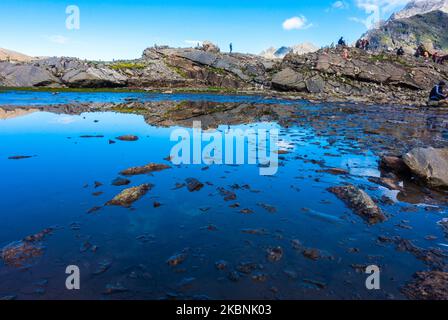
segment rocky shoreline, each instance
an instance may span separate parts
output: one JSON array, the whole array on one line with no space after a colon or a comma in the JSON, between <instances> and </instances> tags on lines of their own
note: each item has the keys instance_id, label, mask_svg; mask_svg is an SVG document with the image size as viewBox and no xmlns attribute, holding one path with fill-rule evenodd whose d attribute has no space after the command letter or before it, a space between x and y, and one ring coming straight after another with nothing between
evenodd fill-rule
<instances>
[{"instance_id":1,"label":"rocky shoreline","mask_svg":"<svg viewBox=\"0 0 448 320\"><path fill-rule=\"evenodd\" d=\"M83 61L73 58L51 58L23 63L0 62L0 86L5 87L57 88L70 89L114 88L169 92L185 91L251 93L295 99L306 99L311 101L348 102L368 104L390 104L424 106L428 104L428 94L433 85L443 79L448 79L448 66L436 64L411 57L401 57L388 53L370 53L350 47L348 57L343 57L342 49L323 49L317 52L303 55L289 54L282 60L270 60L256 55L220 53L217 49L206 48L196 49L189 48L179 49L165 47L147 48L140 59L130 61L102 62Z\"/></svg>"}]
</instances>

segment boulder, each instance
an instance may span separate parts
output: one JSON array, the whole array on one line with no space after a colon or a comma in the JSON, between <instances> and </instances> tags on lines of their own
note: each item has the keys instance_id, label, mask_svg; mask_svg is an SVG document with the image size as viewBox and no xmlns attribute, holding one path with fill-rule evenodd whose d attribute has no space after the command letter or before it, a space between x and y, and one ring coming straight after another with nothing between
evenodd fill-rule
<instances>
[{"instance_id":1,"label":"boulder","mask_svg":"<svg viewBox=\"0 0 448 320\"><path fill-rule=\"evenodd\" d=\"M325 87L325 82L322 77L318 76L316 76L307 80L306 81L306 87L309 93L322 93Z\"/></svg>"},{"instance_id":2,"label":"boulder","mask_svg":"<svg viewBox=\"0 0 448 320\"><path fill-rule=\"evenodd\" d=\"M31 64L15 64L7 62L0 62L0 78L3 86L17 87L50 86L60 86L61 81L57 78L50 72L44 68Z\"/></svg>"},{"instance_id":3,"label":"boulder","mask_svg":"<svg viewBox=\"0 0 448 320\"><path fill-rule=\"evenodd\" d=\"M220 48L216 45L209 41L204 41L202 46L201 49L205 51L214 53L218 53L220 52Z\"/></svg>"},{"instance_id":4,"label":"boulder","mask_svg":"<svg viewBox=\"0 0 448 320\"><path fill-rule=\"evenodd\" d=\"M274 89L285 90L303 91L307 89L307 86L304 80L305 80L302 74L299 73L290 68L286 68L279 72L274 75L272 79L272 85Z\"/></svg>"},{"instance_id":5,"label":"boulder","mask_svg":"<svg viewBox=\"0 0 448 320\"><path fill-rule=\"evenodd\" d=\"M70 70L63 75L62 80L64 83L71 87L118 87L126 85L127 78L115 71L108 68L101 68L89 67L86 69L74 69Z\"/></svg>"},{"instance_id":6,"label":"boulder","mask_svg":"<svg viewBox=\"0 0 448 320\"><path fill-rule=\"evenodd\" d=\"M403 157L405 163L413 173L423 180L428 186L435 188L448 188L448 148L437 149L430 147L428 148L416 148L412 150Z\"/></svg>"}]
</instances>

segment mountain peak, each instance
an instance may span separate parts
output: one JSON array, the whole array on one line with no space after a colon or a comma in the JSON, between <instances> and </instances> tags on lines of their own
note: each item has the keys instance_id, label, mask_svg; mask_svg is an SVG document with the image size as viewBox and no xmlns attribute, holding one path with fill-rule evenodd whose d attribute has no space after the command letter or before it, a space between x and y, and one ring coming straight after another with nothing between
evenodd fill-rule
<instances>
[{"instance_id":1,"label":"mountain peak","mask_svg":"<svg viewBox=\"0 0 448 320\"><path fill-rule=\"evenodd\" d=\"M429 13L435 11L440 11L448 13L448 0L412 0L400 11L391 16L391 20L403 19L412 17L416 15Z\"/></svg>"}]
</instances>

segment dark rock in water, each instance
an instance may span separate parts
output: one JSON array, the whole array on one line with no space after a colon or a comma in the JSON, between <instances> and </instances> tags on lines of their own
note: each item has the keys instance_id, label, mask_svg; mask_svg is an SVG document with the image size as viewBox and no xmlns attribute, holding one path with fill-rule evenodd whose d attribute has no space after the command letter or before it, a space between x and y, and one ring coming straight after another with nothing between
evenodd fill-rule
<instances>
[{"instance_id":1,"label":"dark rock in water","mask_svg":"<svg viewBox=\"0 0 448 320\"><path fill-rule=\"evenodd\" d=\"M112 144L116 144L116 141L112 140L110 140L107 142L111 145Z\"/></svg>"},{"instance_id":2,"label":"dark rock in water","mask_svg":"<svg viewBox=\"0 0 448 320\"><path fill-rule=\"evenodd\" d=\"M49 228L34 235L28 236L23 239L23 240L15 242L5 246L2 250L0 256L6 265L13 267L19 268L24 266L29 263L34 259L41 256L44 252L44 248L42 242L47 236L53 232L53 229Z\"/></svg>"},{"instance_id":3,"label":"dark rock in water","mask_svg":"<svg viewBox=\"0 0 448 320\"><path fill-rule=\"evenodd\" d=\"M254 211L248 208L247 208L240 210L240 213L245 214L253 214L254 212Z\"/></svg>"},{"instance_id":4,"label":"dark rock in water","mask_svg":"<svg viewBox=\"0 0 448 320\"><path fill-rule=\"evenodd\" d=\"M303 249L303 245L302 244L299 240L295 239L293 239L292 241L291 239L291 244L293 248L293 249L297 250L301 250Z\"/></svg>"},{"instance_id":5,"label":"dark rock in water","mask_svg":"<svg viewBox=\"0 0 448 320\"><path fill-rule=\"evenodd\" d=\"M131 142L140 140L139 139L139 137L134 135L125 135L117 137L116 138L117 140Z\"/></svg>"},{"instance_id":6,"label":"dark rock in water","mask_svg":"<svg viewBox=\"0 0 448 320\"><path fill-rule=\"evenodd\" d=\"M225 201L232 201L236 199L237 198L236 194L232 191L229 191L221 187L219 187L218 190L221 196L223 196Z\"/></svg>"},{"instance_id":7,"label":"dark rock in water","mask_svg":"<svg viewBox=\"0 0 448 320\"><path fill-rule=\"evenodd\" d=\"M262 269L262 266L256 263L250 262L241 262L237 267L236 269L241 273L245 274L249 274L256 270L258 270Z\"/></svg>"},{"instance_id":8,"label":"dark rock in water","mask_svg":"<svg viewBox=\"0 0 448 320\"><path fill-rule=\"evenodd\" d=\"M320 251L317 249L310 248L308 249L304 249L302 252L303 256L307 258L315 261L320 259L321 257Z\"/></svg>"},{"instance_id":9,"label":"dark rock in water","mask_svg":"<svg viewBox=\"0 0 448 320\"><path fill-rule=\"evenodd\" d=\"M128 292L130 290L118 283L116 284L108 284L104 292L105 295L117 294L120 293Z\"/></svg>"},{"instance_id":10,"label":"dark rock in water","mask_svg":"<svg viewBox=\"0 0 448 320\"><path fill-rule=\"evenodd\" d=\"M155 208L159 208L162 204L159 202L155 201L154 203L153 201L153 207Z\"/></svg>"},{"instance_id":11,"label":"dark rock in water","mask_svg":"<svg viewBox=\"0 0 448 320\"><path fill-rule=\"evenodd\" d=\"M151 163L144 166L136 167L129 168L121 172L120 174L125 176L129 176L146 174L154 172L157 172L171 168L169 165Z\"/></svg>"},{"instance_id":12,"label":"dark rock in water","mask_svg":"<svg viewBox=\"0 0 448 320\"><path fill-rule=\"evenodd\" d=\"M17 155L19 156L11 156L7 158L10 160L19 160L32 158L34 156Z\"/></svg>"},{"instance_id":13,"label":"dark rock in water","mask_svg":"<svg viewBox=\"0 0 448 320\"><path fill-rule=\"evenodd\" d=\"M251 277L254 282L266 282L268 278L268 275L264 273L258 272L254 274L253 273L252 277Z\"/></svg>"},{"instance_id":14,"label":"dark rock in water","mask_svg":"<svg viewBox=\"0 0 448 320\"><path fill-rule=\"evenodd\" d=\"M351 185L336 187L329 188L328 191L334 194L343 201L360 216L364 219L370 224L374 224L386 221L386 217L380 208L376 204L368 194L361 190Z\"/></svg>"},{"instance_id":15,"label":"dark rock in water","mask_svg":"<svg viewBox=\"0 0 448 320\"><path fill-rule=\"evenodd\" d=\"M97 268L96 269L93 273L95 275L99 275L104 273L108 270L109 270L112 265L112 262L108 260L104 260L99 263Z\"/></svg>"},{"instance_id":16,"label":"dark rock in water","mask_svg":"<svg viewBox=\"0 0 448 320\"><path fill-rule=\"evenodd\" d=\"M0 297L0 301L9 301L16 300L17 298L17 296L15 295L8 295L10 296L6 296Z\"/></svg>"},{"instance_id":17,"label":"dark rock in water","mask_svg":"<svg viewBox=\"0 0 448 320\"><path fill-rule=\"evenodd\" d=\"M187 178L186 181L188 190L191 192L193 192L200 191L204 186L205 185L196 179L194 178Z\"/></svg>"},{"instance_id":18,"label":"dark rock in water","mask_svg":"<svg viewBox=\"0 0 448 320\"><path fill-rule=\"evenodd\" d=\"M380 168L386 171L390 171L396 173L404 173L409 172L409 169L405 163L402 157L392 156L383 156L380 161Z\"/></svg>"},{"instance_id":19,"label":"dark rock in water","mask_svg":"<svg viewBox=\"0 0 448 320\"><path fill-rule=\"evenodd\" d=\"M116 179L112 181L112 185L115 186L123 186L128 185L132 182L130 180L123 178L118 177L117 179L116 177Z\"/></svg>"},{"instance_id":20,"label":"dark rock in water","mask_svg":"<svg viewBox=\"0 0 448 320\"><path fill-rule=\"evenodd\" d=\"M419 272L414 275L414 280L403 288L402 291L409 299L416 300L448 300L448 273L439 271L428 271L426 272Z\"/></svg>"},{"instance_id":21,"label":"dark rock in water","mask_svg":"<svg viewBox=\"0 0 448 320\"><path fill-rule=\"evenodd\" d=\"M229 271L228 278L229 280L234 282L238 282L240 278L240 274L236 271L231 271L230 273Z\"/></svg>"},{"instance_id":22,"label":"dark rock in water","mask_svg":"<svg viewBox=\"0 0 448 320\"><path fill-rule=\"evenodd\" d=\"M315 280L311 279L303 279L303 282L313 285L319 288L319 289L323 289L326 288L326 284L320 281Z\"/></svg>"},{"instance_id":23,"label":"dark rock in water","mask_svg":"<svg viewBox=\"0 0 448 320\"><path fill-rule=\"evenodd\" d=\"M427 249L421 248L415 245L412 241L400 237L396 237L392 239L396 246L397 251L407 252L415 256L419 260L423 261L427 265L433 269L438 270L445 270L447 266L446 260L448 256L446 253L437 248L431 248Z\"/></svg>"},{"instance_id":24,"label":"dark rock in water","mask_svg":"<svg viewBox=\"0 0 448 320\"><path fill-rule=\"evenodd\" d=\"M112 205L117 206L130 207L134 202L138 200L143 196L149 191L152 189L153 185L149 184L144 184L139 186L126 189L116 196L110 201L105 204L108 205Z\"/></svg>"},{"instance_id":25,"label":"dark rock in water","mask_svg":"<svg viewBox=\"0 0 448 320\"><path fill-rule=\"evenodd\" d=\"M350 173L347 170L339 168L328 168L330 169L325 169L319 170L316 172L320 172L329 173L335 175L346 175Z\"/></svg>"},{"instance_id":26,"label":"dark rock in water","mask_svg":"<svg viewBox=\"0 0 448 320\"><path fill-rule=\"evenodd\" d=\"M278 209L273 206L263 203L259 203L257 204L268 212L271 213L276 213Z\"/></svg>"},{"instance_id":27,"label":"dark rock in water","mask_svg":"<svg viewBox=\"0 0 448 320\"><path fill-rule=\"evenodd\" d=\"M228 262L223 260L222 260L215 262L215 267L219 270L225 270L228 266Z\"/></svg>"},{"instance_id":28,"label":"dark rock in water","mask_svg":"<svg viewBox=\"0 0 448 320\"><path fill-rule=\"evenodd\" d=\"M182 253L176 254L171 257L167 260L167 264L172 267L177 266L184 262L186 259L187 258L187 254L184 252Z\"/></svg>"},{"instance_id":29,"label":"dark rock in water","mask_svg":"<svg viewBox=\"0 0 448 320\"><path fill-rule=\"evenodd\" d=\"M276 247L274 248L268 248L267 251L267 257L268 261L273 262L277 262L281 260L283 256L283 249L280 247Z\"/></svg>"},{"instance_id":30,"label":"dark rock in water","mask_svg":"<svg viewBox=\"0 0 448 320\"><path fill-rule=\"evenodd\" d=\"M97 188L102 186L103 184L101 182L95 181L94 184L94 188Z\"/></svg>"},{"instance_id":31,"label":"dark rock in water","mask_svg":"<svg viewBox=\"0 0 448 320\"><path fill-rule=\"evenodd\" d=\"M448 148L437 149L431 147L427 148L415 148L405 155L403 156L403 160L413 173L422 179L429 187L440 188L448 188Z\"/></svg>"}]
</instances>

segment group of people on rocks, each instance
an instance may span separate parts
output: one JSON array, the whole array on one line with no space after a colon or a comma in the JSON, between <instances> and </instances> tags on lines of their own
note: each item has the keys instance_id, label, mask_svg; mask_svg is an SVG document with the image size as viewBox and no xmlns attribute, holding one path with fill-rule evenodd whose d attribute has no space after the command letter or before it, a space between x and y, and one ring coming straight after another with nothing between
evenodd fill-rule
<instances>
[{"instance_id":1,"label":"group of people on rocks","mask_svg":"<svg viewBox=\"0 0 448 320\"><path fill-rule=\"evenodd\" d=\"M427 50L423 44L420 44L417 48L415 53L414 56L418 58L423 57L427 63L431 58L434 63L442 64L446 61L448 60L448 55L442 55L437 52L432 53L431 54L429 50ZM398 56L398 52L397 50L397 54Z\"/></svg>"},{"instance_id":2,"label":"group of people on rocks","mask_svg":"<svg viewBox=\"0 0 448 320\"><path fill-rule=\"evenodd\" d=\"M361 49L367 51L368 51L370 46L370 41L367 39L358 39L355 45L356 48Z\"/></svg>"}]
</instances>

